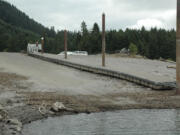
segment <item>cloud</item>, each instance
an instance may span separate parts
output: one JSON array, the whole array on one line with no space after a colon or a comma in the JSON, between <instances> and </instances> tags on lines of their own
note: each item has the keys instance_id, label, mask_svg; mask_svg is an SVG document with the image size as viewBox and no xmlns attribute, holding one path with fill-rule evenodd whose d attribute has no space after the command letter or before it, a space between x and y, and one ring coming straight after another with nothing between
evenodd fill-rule
<instances>
[{"instance_id":1,"label":"cloud","mask_svg":"<svg viewBox=\"0 0 180 135\"><path fill-rule=\"evenodd\" d=\"M135 29L139 29L143 27L143 26L148 29L153 28L151 27L165 28L165 26L161 21L157 19L148 18L146 19L138 20L136 24L129 27L130 28Z\"/></svg>"},{"instance_id":2,"label":"cloud","mask_svg":"<svg viewBox=\"0 0 180 135\"><path fill-rule=\"evenodd\" d=\"M32 18L33 18L44 25L49 27L54 25L56 29L63 29L65 28L71 30L80 30L80 25L83 20L87 23L88 28L91 29L93 25L93 23L97 22L101 28L101 16L104 11L106 14L106 29L124 29L130 27L139 27L142 25L149 27L153 26L162 27L168 29L175 28L176 12L176 0L42 0L6 0L8 1L16 6L27 14Z\"/></svg>"},{"instance_id":3,"label":"cloud","mask_svg":"<svg viewBox=\"0 0 180 135\"><path fill-rule=\"evenodd\" d=\"M176 10L169 10L163 13L164 14L160 13L154 14L151 16L149 17L151 18L146 18L138 20L137 20L136 24L135 24L131 26L129 26L129 28L138 29L142 28L143 26L148 29L152 28L153 27L168 29L170 29L175 28L176 24L175 18L176 14Z\"/></svg>"},{"instance_id":4,"label":"cloud","mask_svg":"<svg viewBox=\"0 0 180 135\"><path fill-rule=\"evenodd\" d=\"M159 11L174 9L176 4L176 0L112 0L112 1L116 7L117 6L124 4L126 7L127 8L130 10L139 11L144 11L151 10L156 11L161 10Z\"/></svg>"}]
</instances>

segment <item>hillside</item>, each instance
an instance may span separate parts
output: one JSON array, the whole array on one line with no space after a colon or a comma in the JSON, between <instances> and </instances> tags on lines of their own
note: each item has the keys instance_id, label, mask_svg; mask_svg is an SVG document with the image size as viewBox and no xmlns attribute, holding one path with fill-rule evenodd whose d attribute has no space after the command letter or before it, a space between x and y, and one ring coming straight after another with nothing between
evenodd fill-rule
<instances>
[{"instance_id":1,"label":"hillside","mask_svg":"<svg viewBox=\"0 0 180 135\"><path fill-rule=\"evenodd\" d=\"M34 41L36 39L40 38L40 35L28 30L23 29L19 27L17 27L7 23L0 19L0 51L1 51L18 52L22 50L25 50L26 46L29 40L30 41Z\"/></svg>"},{"instance_id":2,"label":"hillside","mask_svg":"<svg viewBox=\"0 0 180 135\"><path fill-rule=\"evenodd\" d=\"M14 6L5 1L1 0L0 1L0 51L18 52L22 50L26 50L27 43L30 42L35 42L38 40L39 40L42 35L46 34L47 37L53 37L55 36L55 32L53 29L51 30L47 28L30 18L24 13L18 9Z\"/></svg>"},{"instance_id":3,"label":"hillside","mask_svg":"<svg viewBox=\"0 0 180 135\"><path fill-rule=\"evenodd\" d=\"M29 30L35 33L42 34L44 33L42 32L46 32L48 35L49 36L53 36L54 32L51 30L50 30L39 23L35 21L34 20L29 18L26 14L21 11L14 6L7 2L2 0L0 0L0 19L7 23L12 25L18 27L28 30Z\"/></svg>"}]
</instances>

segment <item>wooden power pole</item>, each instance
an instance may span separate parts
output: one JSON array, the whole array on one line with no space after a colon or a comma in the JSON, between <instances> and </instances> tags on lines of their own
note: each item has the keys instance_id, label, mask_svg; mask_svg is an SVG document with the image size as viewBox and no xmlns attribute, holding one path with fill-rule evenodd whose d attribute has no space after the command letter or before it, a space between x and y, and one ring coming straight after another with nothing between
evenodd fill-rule
<instances>
[{"instance_id":1,"label":"wooden power pole","mask_svg":"<svg viewBox=\"0 0 180 135\"><path fill-rule=\"evenodd\" d=\"M43 55L44 51L44 37L42 37L41 40L41 52Z\"/></svg>"},{"instance_id":2,"label":"wooden power pole","mask_svg":"<svg viewBox=\"0 0 180 135\"><path fill-rule=\"evenodd\" d=\"M105 67L105 50L106 46L105 37L105 15L103 12L102 17L102 66Z\"/></svg>"},{"instance_id":3,"label":"wooden power pole","mask_svg":"<svg viewBox=\"0 0 180 135\"><path fill-rule=\"evenodd\" d=\"M67 59L67 32L68 31L64 30L64 49L65 59Z\"/></svg>"},{"instance_id":4,"label":"wooden power pole","mask_svg":"<svg viewBox=\"0 0 180 135\"><path fill-rule=\"evenodd\" d=\"M177 0L177 28L176 32L177 30L176 35L176 76L177 90L177 94L180 95L180 0Z\"/></svg>"}]
</instances>

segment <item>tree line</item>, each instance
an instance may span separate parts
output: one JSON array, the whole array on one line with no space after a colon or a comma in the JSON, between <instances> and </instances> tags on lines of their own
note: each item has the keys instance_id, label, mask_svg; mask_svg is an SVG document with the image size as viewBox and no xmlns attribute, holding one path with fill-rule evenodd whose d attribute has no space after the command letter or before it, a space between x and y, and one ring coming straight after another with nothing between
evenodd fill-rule
<instances>
[{"instance_id":1,"label":"tree line","mask_svg":"<svg viewBox=\"0 0 180 135\"><path fill-rule=\"evenodd\" d=\"M137 54L144 56L151 59L158 59L160 58L176 60L176 32L174 29L170 30L151 28L150 30L146 30L144 26L140 30L134 29L127 29L123 31L124 30L110 30L106 31L106 52L109 53L114 53L124 48L128 49L130 46L130 44L134 44L136 46L137 50ZM91 30L88 30L85 22L83 21L81 25L81 31L77 32L68 32L68 50L81 50L86 51L90 54L94 54L101 53L101 47L102 39L101 34L102 34L99 27L97 23L94 23L94 24ZM64 50L64 31L58 31L54 38L50 39L46 38L45 51L51 53L56 53L56 54Z\"/></svg>"}]
</instances>

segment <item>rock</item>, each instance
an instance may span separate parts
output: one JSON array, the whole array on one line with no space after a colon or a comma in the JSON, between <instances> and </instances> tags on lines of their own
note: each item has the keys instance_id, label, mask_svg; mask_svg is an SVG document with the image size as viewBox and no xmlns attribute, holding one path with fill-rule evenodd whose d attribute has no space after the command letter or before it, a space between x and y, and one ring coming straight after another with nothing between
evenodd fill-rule
<instances>
[{"instance_id":1,"label":"rock","mask_svg":"<svg viewBox=\"0 0 180 135\"><path fill-rule=\"evenodd\" d=\"M5 110L4 109L0 103L0 121L2 121L7 118L8 114L9 113Z\"/></svg>"},{"instance_id":2,"label":"rock","mask_svg":"<svg viewBox=\"0 0 180 135\"><path fill-rule=\"evenodd\" d=\"M0 110L3 110L4 109L0 103Z\"/></svg>"},{"instance_id":3,"label":"rock","mask_svg":"<svg viewBox=\"0 0 180 135\"><path fill-rule=\"evenodd\" d=\"M22 129L22 124L19 120L15 119L9 119L7 120L7 124L8 124L12 126L12 130L13 129L16 131L20 132Z\"/></svg>"},{"instance_id":4,"label":"rock","mask_svg":"<svg viewBox=\"0 0 180 135\"><path fill-rule=\"evenodd\" d=\"M46 108L44 106L40 106L39 108L39 112L43 115L45 115L47 112Z\"/></svg>"},{"instance_id":5,"label":"rock","mask_svg":"<svg viewBox=\"0 0 180 135\"><path fill-rule=\"evenodd\" d=\"M14 102L10 99L9 98L6 102L8 103L6 104L10 104L10 105Z\"/></svg>"},{"instance_id":6,"label":"rock","mask_svg":"<svg viewBox=\"0 0 180 135\"><path fill-rule=\"evenodd\" d=\"M20 125L22 123L18 121L20 120L15 119L8 119L7 122L8 124L15 125Z\"/></svg>"},{"instance_id":7,"label":"rock","mask_svg":"<svg viewBox=\"0 0 180 135\"><path fill-rule=\"evenodd\" d=\"M20 132L22 130L22 126L20 127L21 126L17 126L16 129L16 131Z\"/></svg>"},{"instance_id":8,"label":"rock","mask_svg":"<svg viewBox=\"0 0 180 135\"><path fill-rule=\"evenodd\" d=\"M4 120L3 119L2 115L0 115L0 121Z\"/></svg>"},{"instance_id":9,"label":"rock","mask_svg":"<svg viewBox=\"0 0 180 135\"><path fill-rule=\"evenodd\" d=\"M55 102L52 106L52 108L51 109L56 112L63 110L66 110L66 108L62 102Z\"/></svg>"}]
</instances>

